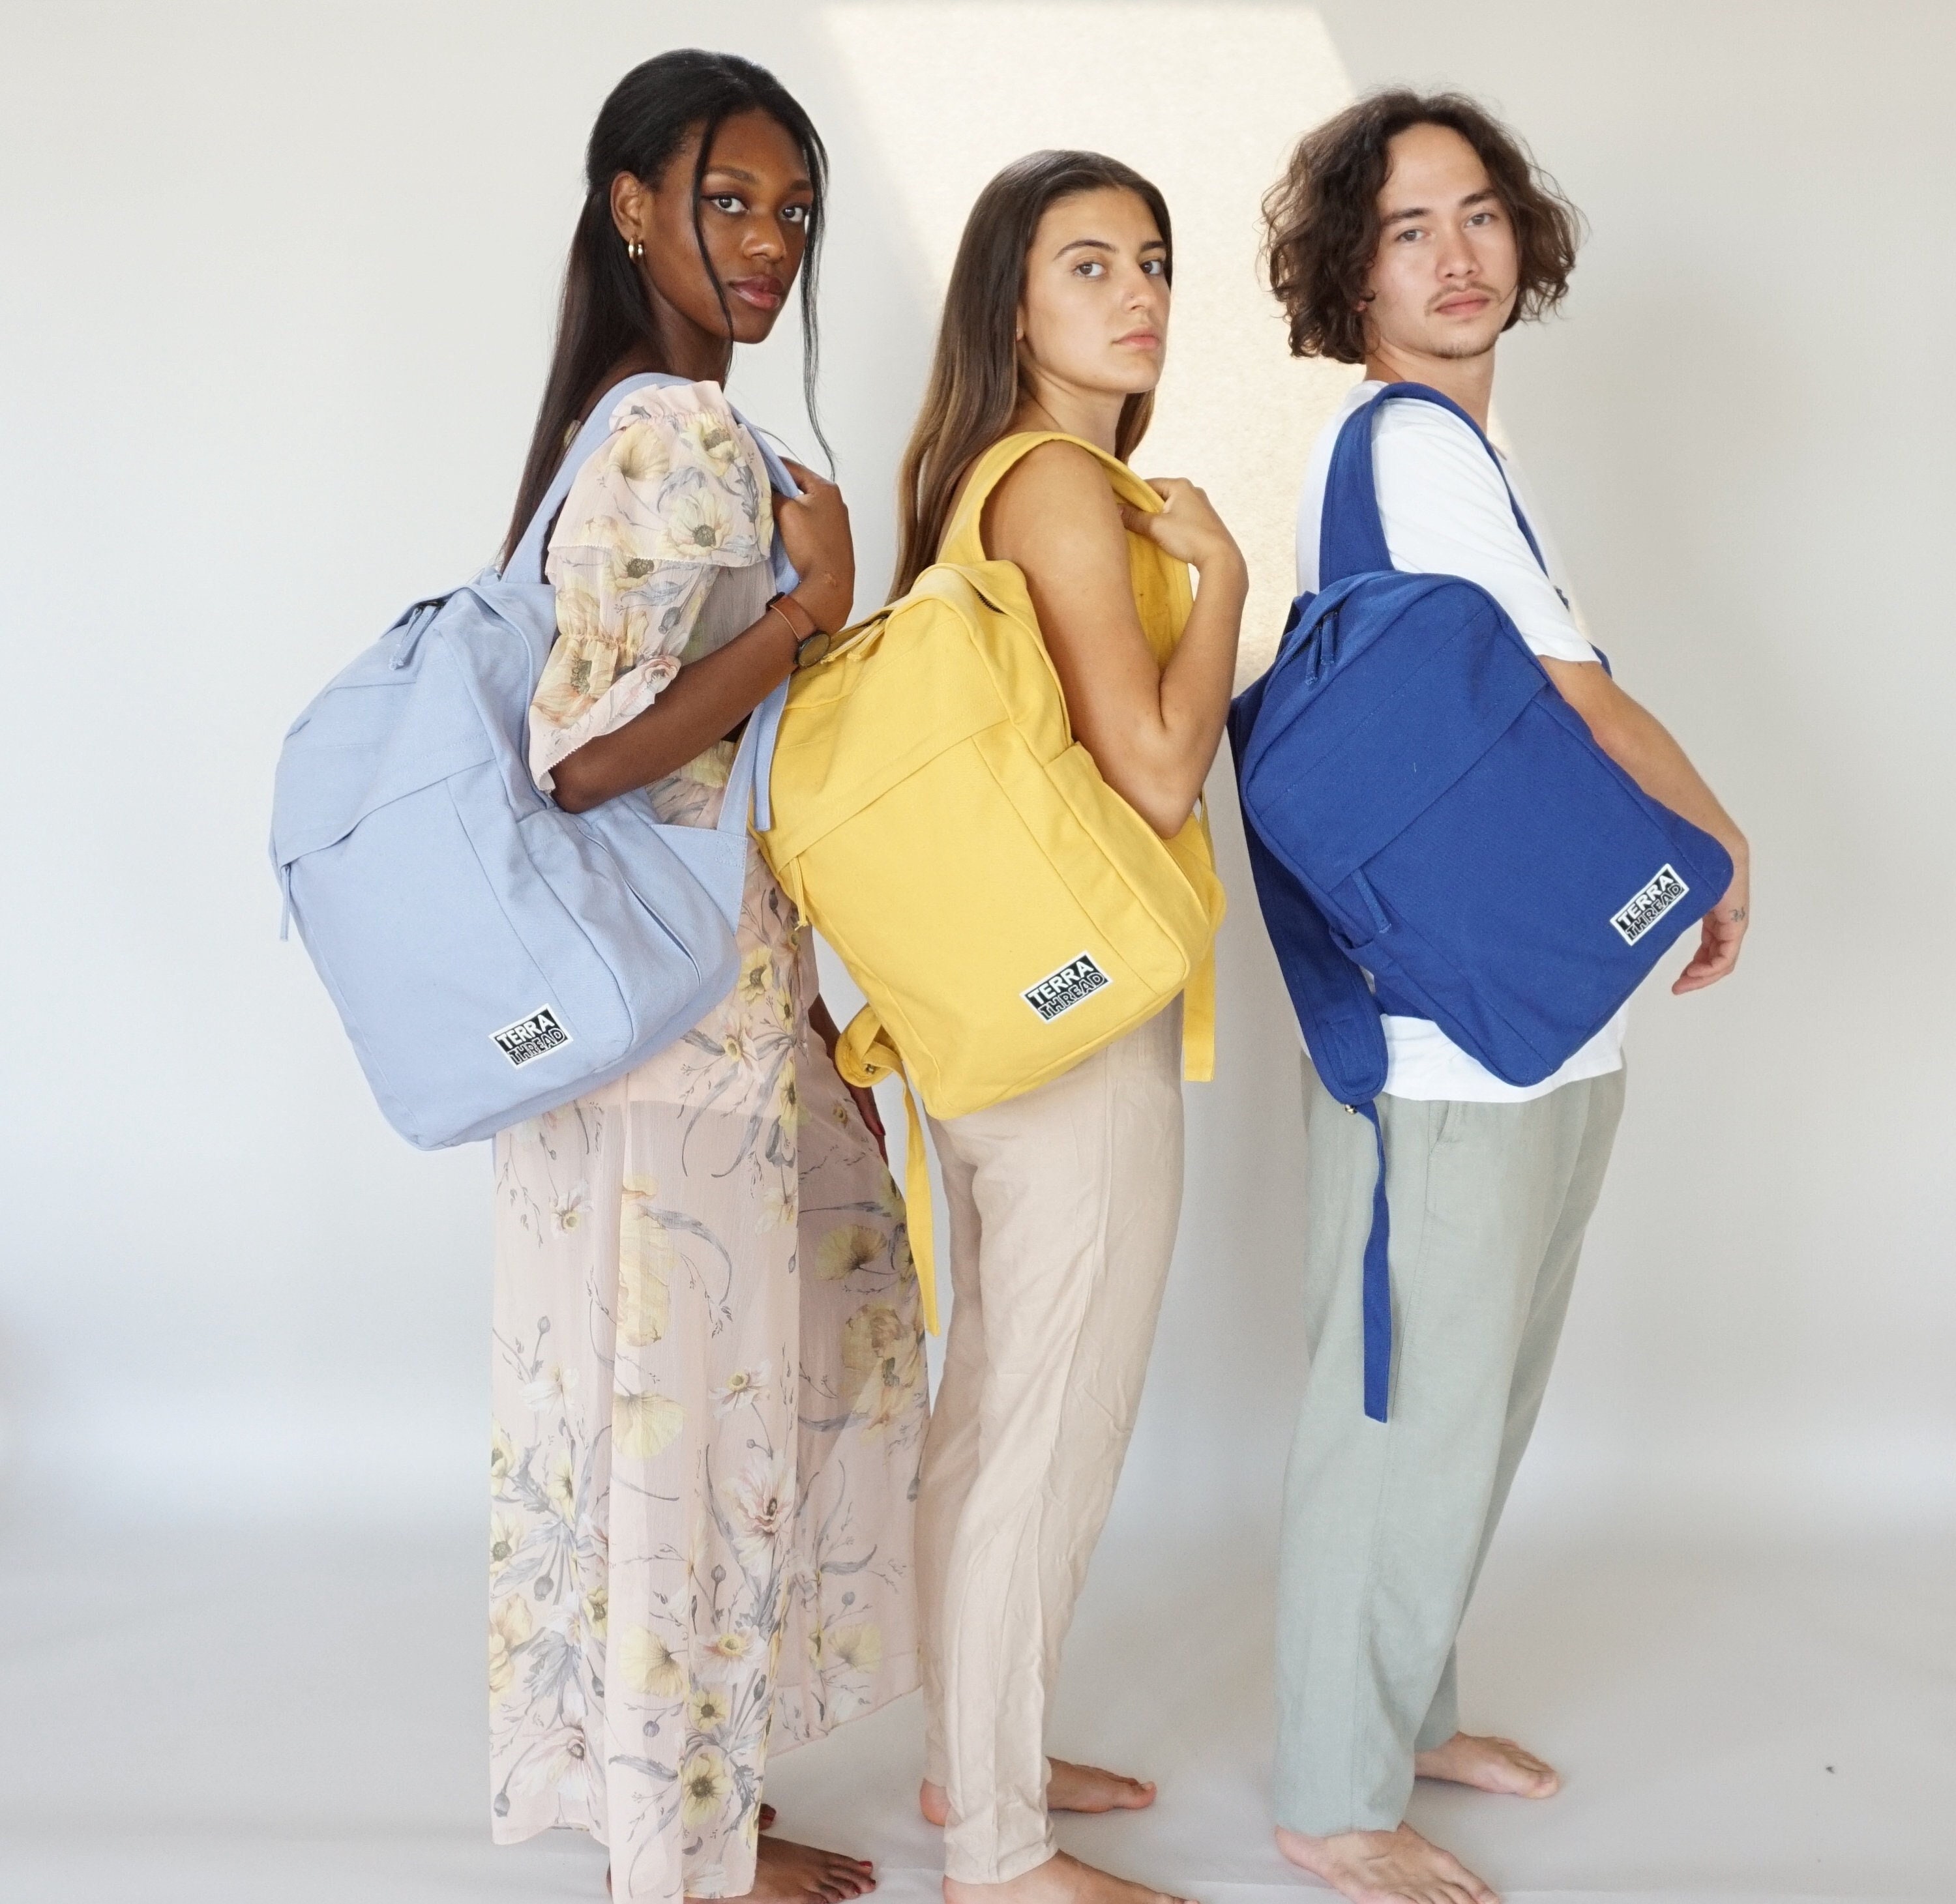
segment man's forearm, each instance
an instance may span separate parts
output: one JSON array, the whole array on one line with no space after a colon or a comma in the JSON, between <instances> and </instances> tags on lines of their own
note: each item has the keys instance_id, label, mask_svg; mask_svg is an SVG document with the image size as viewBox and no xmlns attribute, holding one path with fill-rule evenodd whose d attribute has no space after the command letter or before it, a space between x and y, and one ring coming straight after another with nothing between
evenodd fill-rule
<instances>
[{"instance_id":1,"label":"man's forearm","mask_svg":"<svg viewBox=\"0 0 1956 1904\"><path fill-rule=\"evenodd\" d=\"M1745 837L1677 742L1655 716L1617 686L1598 664L1545 660L1544 665L1566 700L1584 718L1598 746L1648 795L1718 840L1737 861L1747 851Z\"/></svg>"}]
</instances>

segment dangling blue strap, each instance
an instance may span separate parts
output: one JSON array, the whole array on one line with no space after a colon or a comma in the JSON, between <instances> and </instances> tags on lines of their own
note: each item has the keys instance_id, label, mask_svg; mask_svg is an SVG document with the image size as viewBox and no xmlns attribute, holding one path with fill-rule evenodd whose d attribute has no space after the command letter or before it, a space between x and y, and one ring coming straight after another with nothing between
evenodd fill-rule
<instances>
[{"instance_id":1,"label":"dangling blue strap","mask_svg":"<svg viewBox=\"0 0 1956 1904\"><path fill-rule=\"evenodd\" d=\"M1390 1222L1383 1130L1375 1102L1368 1100L1352 1108L1369 1121L1374 1129L1377 1162L1371 1226L1364 1251L1361 1284L1364 1348L1364 1409L1367 1417L1381 1423L1387 1421L1393 1347L1393 1326L1389 1261Z\"/></svg>"}]
</instances>

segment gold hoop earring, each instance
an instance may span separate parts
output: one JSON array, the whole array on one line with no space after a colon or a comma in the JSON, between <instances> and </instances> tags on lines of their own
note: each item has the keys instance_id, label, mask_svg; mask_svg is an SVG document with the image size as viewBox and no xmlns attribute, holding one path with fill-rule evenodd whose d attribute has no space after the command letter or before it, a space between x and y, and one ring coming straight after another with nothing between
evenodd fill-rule
<instances>
[{"instance_id":1,"label":"gold hoop earring","mask_svg":"<svg viewBox=\"0 0 1956 1904\"><path fill-rule=\"evenodd\" d=\"M644 247L642 240L634 239L626 244L627 257L635 263L642 259Z\"/></svg>"}]
</instances>

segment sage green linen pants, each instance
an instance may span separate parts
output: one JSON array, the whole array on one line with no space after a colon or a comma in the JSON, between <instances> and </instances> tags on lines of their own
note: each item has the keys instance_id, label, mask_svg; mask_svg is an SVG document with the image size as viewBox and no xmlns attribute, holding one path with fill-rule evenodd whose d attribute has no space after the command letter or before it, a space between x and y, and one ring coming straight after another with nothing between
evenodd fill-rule
<instances>
[{"instance_id":1,"label":"sage green linen pants","mask_svg":"<svg viewBox=\"0 0 1956 1904\"><path fill-rule=\"evenodd\" d=\"M1304 1287L1311 1362L1286 1477L1279 1561L1276 1816L1281 1824L1310 1836L1397 1827L1414 1784L1414 1757L1459 1730L1454 1648L1457 1632L1538 1411L1566 1310L1582 1238L1599 1194L1623 1103L1623 1071L1570 1083L1529 1102L1503 1104L1383 1098L1395 1343L1387 1423L1363 1414L1361 1271L1377 1168L1372 1127L1329 1095L1307 1062Z\"/></svg>"}]
</instances>

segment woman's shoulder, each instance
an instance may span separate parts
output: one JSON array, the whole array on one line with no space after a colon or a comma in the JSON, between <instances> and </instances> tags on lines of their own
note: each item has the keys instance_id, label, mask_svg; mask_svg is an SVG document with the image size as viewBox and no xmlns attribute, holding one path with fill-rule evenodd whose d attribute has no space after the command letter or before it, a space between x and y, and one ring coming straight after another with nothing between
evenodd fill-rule
<instances>
[{"instance_id":1,"label":"woman's shoulder","mask_svg":"<svg viewBox=\"0 0 1956 1904\"><path fill-rule=\"evenodd\" d=\"M1055 435L1021 451L999 480L999 485L1017 481L1021 486L1074 490L1085 495L1097 487L1112 493L1107 469L1098 454L1081 440ZM1015 437L1003 437L984 453L989 458L1014 444ZM1017 433L1021 437L1034 433Z\"/></svg>"},{"instance_id":2,"label":"woman's shoulder","mask_svg":"<svg viewBox=\"0 0 1956 1904\"><path fill-rule=\"evenodd\" d=\"M759 449L716 383L701 383L646 385L619 399L610 415L610 433L579 471L552 547L572 539L609 545L628 540L638 557L740 566L764 559L772 542L768 478ZM648 531L657 547L638 547Z\"/></svg>"},{"instance_id":3,"label":"woman's shoulder","mask_svg":"<svg viewBox=\"0 0 1956 1904\"><path fill-rule=\"evenodd\" d=\"M997 479L985 502L986 528L1012 537L1057 529L1062 523L1070 536L1099 522L1121 531L1119 506L1104 464L1092 450L1077 441L1055 437L1027 449Z\"/></svg>"},{"instance_id":4,"label":"woman's shoulder","mask_svg":"<svg viewBox=\"0 0 1956 1904\"><path fill-rule=\"evenodd\" d=\"M626 393L614 405L610 422L614 433L639 426L698 441L709 446L750 445L752 440L733 410L721 386L711 381L648 383Z\"/></svg>"}]
</instances>

